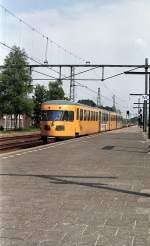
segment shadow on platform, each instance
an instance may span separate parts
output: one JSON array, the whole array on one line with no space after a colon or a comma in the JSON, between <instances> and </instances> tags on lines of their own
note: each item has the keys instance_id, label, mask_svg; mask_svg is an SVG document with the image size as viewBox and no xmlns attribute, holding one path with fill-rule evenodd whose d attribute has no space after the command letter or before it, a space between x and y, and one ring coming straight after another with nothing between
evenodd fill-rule
<instances>
[{"instance_id":1,"label":"shadow on platform","mask_svg":"<svg viewBox=\"0 0 150 246\"><path fill-rule=\"evenodd\" d=\"M124 151L122 152L136 153L145 154L149 152L149 147L146 148L148 149L144 149L131 146L132 147L128 146L121 146L109 145L105 145L107 146L104 146L100 149L104 150L111 151L117 151L121 152Z\"/></svg>"},{"instance_id":2,"label":"shadow on platform","mask_svg":"<svg viewBox=\"0 0 150 246\"><path fill-rule=\"evenodd\" d=\"M76 185L88 187L105 190L117 192L132 195L146 197L150 197L150 193L146 193L134 191L123 189L112 187L109 186L109 185L101 183L85 182L71 180L67 180L68 178L71 179L78 179L76 178L83 179L99 179L97 178L104 179L117 179L117 177L107 176L77 176L53 175L45 175L27 174L15 174L3 173L5 174L0 174L0 176L24 177L33 177L38 178L47 179L51 182L50 183L61 185Z\"/></svg>"}]
</instances>

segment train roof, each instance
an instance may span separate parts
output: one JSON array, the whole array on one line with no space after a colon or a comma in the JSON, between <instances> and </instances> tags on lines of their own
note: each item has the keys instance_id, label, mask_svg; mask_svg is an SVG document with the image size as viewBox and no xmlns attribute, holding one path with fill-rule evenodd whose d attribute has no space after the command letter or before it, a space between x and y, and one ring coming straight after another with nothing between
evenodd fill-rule
<instances>
[{"instance_id":1,"label":"train roof","mask_svg":"<svg viewBox=\"0 0 150 246\"><path fill-rule=\"evenodd\" d=\"M88 105L78 103L66 100L49 100L51 101L47 101L41 104L46 105L70 105L79 106L93 108L97 109L97 107L93 107Z\"/></svg>"},{"instance_id":2,"label":"train roof","mask_svg":"<svg viewBox=\"0 0 150 246\"><path fill-rule=\"evenodd\" d=\"M119 115L118 113L111 111L106 110L106 109L94 107L83 104L77 103L71 101L65 100L51 100L41 103L44 105L67 105L82 106L91 108L100 109L101 111L110 112L113 114L115 114Z\"/></svg>"}]
</instances>

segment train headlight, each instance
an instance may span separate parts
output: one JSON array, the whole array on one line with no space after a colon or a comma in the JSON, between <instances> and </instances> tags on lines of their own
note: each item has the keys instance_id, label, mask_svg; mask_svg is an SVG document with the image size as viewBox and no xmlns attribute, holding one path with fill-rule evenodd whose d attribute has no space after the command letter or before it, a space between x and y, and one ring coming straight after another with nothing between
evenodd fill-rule
<instances>
[{"instance_id":1,"label":"train headlight","mask_svg":"<svg viewBox=\"0 0 150 246\"><path fill-rule=\"evenodd\" d=\"M64 131L64 125L57 125L56 127L56 131Z\"/></svg>"}]
</instances>

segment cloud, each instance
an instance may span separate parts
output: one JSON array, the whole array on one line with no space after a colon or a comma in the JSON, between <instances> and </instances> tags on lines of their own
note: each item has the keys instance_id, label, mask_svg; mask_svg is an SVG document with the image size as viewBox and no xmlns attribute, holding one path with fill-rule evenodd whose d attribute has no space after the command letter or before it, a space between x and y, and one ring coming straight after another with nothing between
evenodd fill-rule
<instances>
[{"instance_id":1,"label":"cloud","mask_svg":"<svg viewBox=\"0 0 150 246\"><path fill-rule=\"evenodd\" d=\"M122 1L95 1L73 1L73 4L65 5L60 7L56 6L46 9L40 11L35 9L34 11L29 13L21 12L17 14L26 21L40 30L54 40L84 59L92 61L93 63L106 64L143 64L145 57L150 57L150 49L148 45L150 42L150 33L148 32L150 24L150 17L149 12L150 6L150 2L146 0L124 0ZM7 41L12 44L16 39L20 45L26 49L29 54L43 61L44 59L46 41L35 33L27 28L23 28L23 24L20 30L16 24L13 29L8 28L9 32L7 32ZM144 78L125 76L124 77L112 79L105 82L108 87L118 92L119 96L127 100L130 92L140 92L144 91ZM48 57L49 63L79 63L81 62L72 57L51 43L48 49ZM100 85L103 94L104 92L106 96L112 97L112 93L107 90L103 84L93 83L89 82L88 85L96 90ZM77 93L79 97L83 97L88 96L88 92L83 88L77 88ZM122 71L121 69L108 69L104 72L109 75ZM96 77L101 76L101 72L100 70L96 72ZM69 91L67 82L65 85L65 89L68 94ZM96 98L94 94L92 98Z\"/></svg>"},{"instance_id":2,"label":"cloud","mask_svg":"<svg viewBox=\"0 0 150 246\"><path fill-rule=\"evenodd\" d=\"M137 46L142 48L146 46L146 44L143 38L137 38L135 41L135 45L137 45Z\"/></svg>"}]
</instances>

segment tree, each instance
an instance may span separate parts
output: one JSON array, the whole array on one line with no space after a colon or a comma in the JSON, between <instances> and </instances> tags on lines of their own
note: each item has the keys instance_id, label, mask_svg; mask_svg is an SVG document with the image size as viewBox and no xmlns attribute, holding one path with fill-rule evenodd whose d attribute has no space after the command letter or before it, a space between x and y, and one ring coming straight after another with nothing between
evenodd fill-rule
<instances>
[{"instance_id":1,"label":"tree","mask_svg":"<svg viewBox=\"0 0 150 246\"><path fill-rule=\"evenodd\" d=\"M29 94L30 92L31 94L32 90L31 78L29 69L24 65L28 65L27 58L25 51L20 49L19 47L13 46L10 53L6 57L4 61L4 65L8 67L3 69L1 76L2 76L0 84L0 111L2 115L5 114L14 114L15 118L15 129L17 126L17 119L18 115L23 114L30 114L32 110L32 105L30 97L29 99ZM18 65L18 67L10 67L13 65Z\"/></svg>"},{"instance_id":2,"label":"tree","mask_svg":"<svg viewBox=\"0 0 150 246\"><path fill-rule=\"evenodd\" d=\"M50 80L49 84L48 88L49 87L48 93L47 95L49 100L59 100L64 99L65 94L63 89L62 86L62 82L60 80L56 80L58 81L52 82Z\"/></svg>"},{"instance_id":3,"label":"tree","mask_svg":"<svg viewBox=\"0 0 150 246\"><path fill-rule=\"evenodd\" d=\"M40 122L41 116L41 105L47 98L48 91L46 89L43 85L38 84L35 88L33 99L34 104L34 108L33 109L34 113L33 117L35 124L36 127L38 127Z\"/></svg>"}]
</instances>

